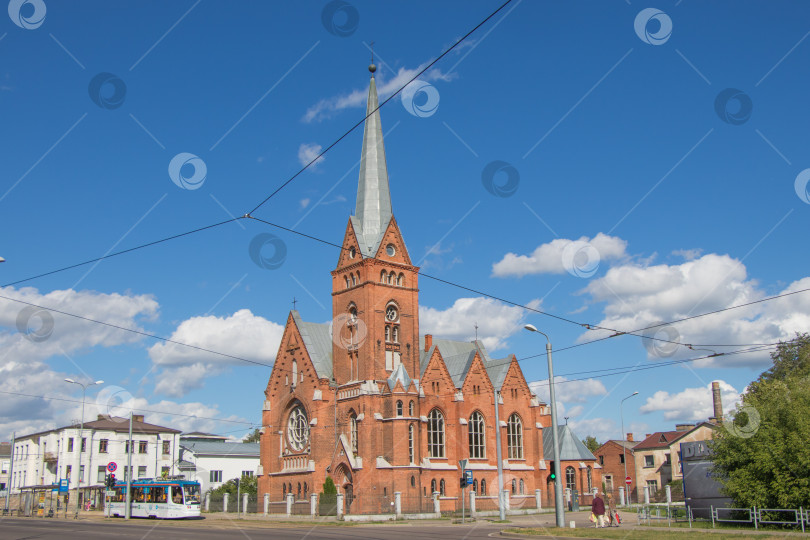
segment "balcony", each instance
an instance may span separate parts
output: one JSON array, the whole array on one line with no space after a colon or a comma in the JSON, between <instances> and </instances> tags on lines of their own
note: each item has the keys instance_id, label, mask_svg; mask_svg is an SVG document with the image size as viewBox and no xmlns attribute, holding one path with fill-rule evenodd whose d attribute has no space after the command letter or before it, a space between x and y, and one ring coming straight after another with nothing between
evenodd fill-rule
<instances>
[{"instance_id":1,"label":"balcony","mask_svg":"<svg viewBox=\"0 0 810 540\"><path fill-rule=\"evenodd\" d=\"M44 455L44 461L47 462L57 462L57 457L56 453L52 452L45 452Z\"/></svg>"}]
</instances>

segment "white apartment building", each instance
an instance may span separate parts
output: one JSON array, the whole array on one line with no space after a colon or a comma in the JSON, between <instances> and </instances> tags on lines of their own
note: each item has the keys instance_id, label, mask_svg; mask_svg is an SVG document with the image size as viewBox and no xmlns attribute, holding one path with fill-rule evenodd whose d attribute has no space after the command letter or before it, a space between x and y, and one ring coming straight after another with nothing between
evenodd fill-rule
<instances>
[{"instance_id":1,"label":"white apartment building","mask_svg":"<svg viewBox=\"0 0 810 540\"><path fill-rule=\"evenodd\" d=\"M58 484L60 479L69 479L72 493L80 484L85 499L95 500L103 486L108 464L115 461L117 468L114 474L119 481L127 478L127 458L129 435L129 419L99 415L97 420L85 422L82 430L78 424L16 438L12 451L13 462L9 476L12 495L28 488ZM134 415L132 425L132 466L133 478L147 478L160 476L163 472L176 475L179 453L179 430L146 423L143 415Z\"/></svg>"},{"instance_id":2,"label":"white apartment building","mask_svg":"<svg viewBox=\"0 0 810 540\"><path fill-rule=\"evenodd\" d=\"M229 480L246 476L255 476L259 467L259 443L244 443L236 441L227 441L226 437L195 432L183 434L180 438L180 460L179 465L180 473L185 475L186 479L199 481L202 493L220 486Z\"/></svg>"}]
</instances>

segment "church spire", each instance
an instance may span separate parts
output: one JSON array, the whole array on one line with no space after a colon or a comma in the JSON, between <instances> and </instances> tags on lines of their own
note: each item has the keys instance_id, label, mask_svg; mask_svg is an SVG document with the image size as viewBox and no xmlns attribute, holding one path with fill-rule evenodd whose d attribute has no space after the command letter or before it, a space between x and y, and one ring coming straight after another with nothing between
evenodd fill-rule
<instances>
[{"instance_id":1,"label":"church spire","mask_svg":"<svg viewBox=\"0 0 810 540\"><path fill-rule=\"evenodd\" d=\"M378 98L374 74L376 67L373 63L368 67L371 74L367 106L367 117L365 121L356 208L355 214L361 228L358 232L362 235L367 252L361 254L365 257L373 257L377 251L386 228L392 216L392 210L381 122L378 107Z\"/></svg>"}]
</instances>

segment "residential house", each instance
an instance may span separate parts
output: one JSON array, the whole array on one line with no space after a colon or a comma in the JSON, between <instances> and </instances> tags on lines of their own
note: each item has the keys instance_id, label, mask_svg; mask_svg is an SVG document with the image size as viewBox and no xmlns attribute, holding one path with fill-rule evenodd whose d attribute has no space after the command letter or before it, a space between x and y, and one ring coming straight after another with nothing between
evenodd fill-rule
<instances>
[{"instance_id":1,"label":"residential house","mask_svg":"<svg viewBox=\"0 0 810 540\"><path fill-rule=\"evenodd\" d=\"M637 501L635 465L635 456L634 449L640 441L634 441L632 433L627 433L626 440L609 440L600 446L594 453L599 463L602 467L602 477L606 492L612 494L619 502L619 488L624 487L629 496L631 501ZM631 484L627 486L625 479L628 475L631 479Z\"/></svg>"},{"instance_id":2,"label":"residential house","mask_svg":"<svg viewBox=\"0 0 810 540\"><path fill-rule=\"evenodd\" d=\"M259 465L259 443L244 443L240 441L228 441L226 437L197 432L183 434L180 438L180 457L179 470L187 479L199 481L203 493L216 488L231 479L247 476L255 476Z\"/></svg>"}]
</instances>

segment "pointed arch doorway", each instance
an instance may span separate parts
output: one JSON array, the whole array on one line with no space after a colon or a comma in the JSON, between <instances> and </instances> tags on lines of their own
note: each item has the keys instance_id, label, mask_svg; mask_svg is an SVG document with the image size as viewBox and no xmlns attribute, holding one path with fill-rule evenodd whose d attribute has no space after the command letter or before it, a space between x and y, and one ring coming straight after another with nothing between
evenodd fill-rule
<instances>
[{"instance_id":1,"label":"pointed arch doorway","mask_svg":"<svg viewBox=\"0 0 810 540\"><path fill-rule=\"evenodd\" d=\"M340 487L344 496L345 513L350 513L351 506L354 499L352 474L350 468L344 463L342 463L336 468L334 478L336 486Z\"/></svg>"}]
</instances>

